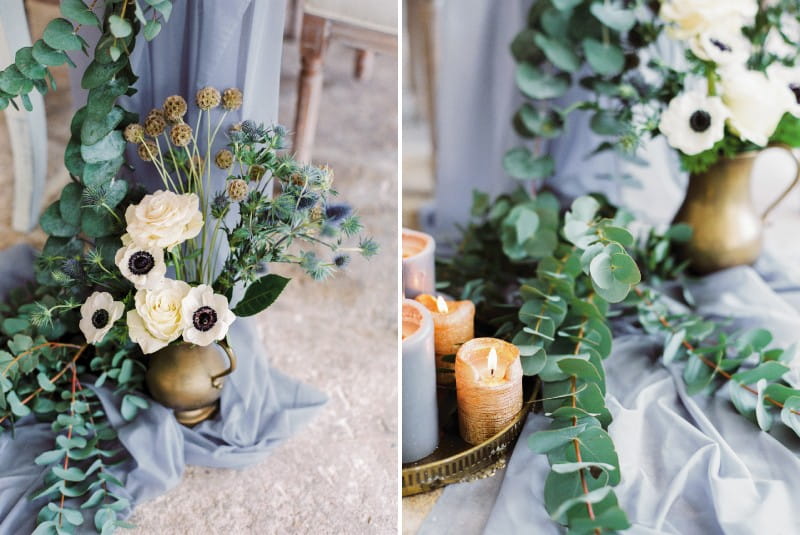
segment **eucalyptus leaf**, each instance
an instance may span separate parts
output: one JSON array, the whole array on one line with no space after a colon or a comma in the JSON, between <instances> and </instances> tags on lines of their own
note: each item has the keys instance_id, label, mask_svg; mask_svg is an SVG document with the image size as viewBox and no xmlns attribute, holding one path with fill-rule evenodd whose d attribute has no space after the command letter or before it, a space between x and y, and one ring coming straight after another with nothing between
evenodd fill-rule
<instances>
[{"instance_id":1,"label":"eucalyptus leaf","mask_svg":"<svg viewBox=\"0 0 800 535\"><path fill-rule=\"evenodd\" d=\"M772 416L768 410L764 400L764 393L767 383L766 379L760 379L756 384L757 392L756 417L757 424L764 431L769 431L772 425Z\"/></svg>"},{"instance_id":2,"label":"eucalyptus leaf","mask_svg":"<svg viewBox=\"0 0 800 535\"><path fill-rule=\"evenodd\" d=\"M61 12L63 16L79 24L86 26L91 26L100 27L100 22L98 18L82 0L61 0L60 6Z\"/></svg>"},{"instance_id":3,"label":"eucalyptus leaf","mask_svg":"<svg viewBox=\"0 0 800 535\"><path fill-rule=\"evenodd\" d=\"M610 256L610 266L614 279L620 282L631 285L638 284L641 280L641 274L635 261L627 253L617 253Z\"/></svg>"},{"instance_id":4,"label":"eucalyptus leaf","mask_svg":"<svg viewBox=\"0 0 800 535\"><path fill-rule=\"evenodd\" d=\"M117 15L111 15L108 19L109 29L114 37L119 38L124 38L131 35L133 28L129 21Z\"/></svg>"},{"instance_id":5,"label":"eucalyptus leaf","mask_svg":"<svg viewBox=\"0 0 800 535\"><path fill-rule=\"evenodd\" d=\"M528 440L528 445L530 449L536 453L546 453L559 447L565 445L577 437L586 427L584 424L558 429L539 431L531 435Z\"/></svg>"},{"instance_id":6,"label":"eucalyptus leaf","mask_svg":"<svg viewBox=\"0 0 800 535\"><path fill-rule=\"evenodd\" d=\"M84 183L90 187L95 187L100 186L110 181L118 172L124 161L123 157L112 159L94 163L86 164L82 174Z\"/></svg>"},{"instance_id":7,"label":"eucalyptus leaf","mask_svg":"<svg viewBox=\"0 0 800 535\"><path fill-rule=\"evenodd\" d=\"M33 57L33 47L23 47L16 52L14 62L20 73L31 80L45 79L47 72L47 68Z\"/></svg>"},{"instance_id":8,"label":"eucalyptus leaf","mask_svg":"<svg viewBox=\"0 0 800 535\"><path fill-rule=\"evenodd\" d=\"M790 428L800 437L800 396L793 396L786 399L780 415L781 421Z\"/></svg>"},{"instance_id":9,"label":"eucalyptus leaf","mask_svg":"<svg viewBox=\"0 0 800 535\"><path fill-rule=\"evenodd\" d=\"M538 157L532 154L529 149L522 147L509 150L505 155L503 161L504 168L508 174L517 179L523 180L548 178L554 171L554 162L551 156L547 155Z\"/></svg>"},{"instance_id":10,"label":"eucalyptus leaf","mask_svg":"<svg viewBox=\"0 0 800 535\"><path fill-rule=\"evenodd\" d=\"M562 70L569 72L573 72L577 71L581 64L580 60L568 44L558 39L549 37L541 33L537 33L534 38L535 43L544 53L553 65Z\"/></svg>"},{"instance_id":11,"label":"eucalyptus leaf","mask_svg":"<svg viewBox=\"0 0 800 535\"><path fill-rule=\"evenodd\" d=\"M6 399L11 410L14 415L18 417L23 417L28 415L31 411L27 406L22 404L20 399L15 391L11 391L6 394Z\"/></svg>"},{"instance_id":12,"label":"eucalyptus leaf","mask_svg":"<svg viewBox=\"0 0 800 535\"><path fill-rule=\"evenodd\" d=\"M606 1L596 1L591 5L590 10L592 14L606 26L622 33L628 32L636 23L636 18L633 10L610 3Z\"/></svg>"},{"instance_id":13,"label":"eucalyptus leaf","mask_svg":"<svg viewBox=\"0 0 800 535\"><path fill-rule=\"evenodd\" d=\"M606 44L593 38L587 38L582 41L582 45L587 61L594 71L601 75L608 76L614 76L620 73L624 66L625 61L623 51L617 46L610 43Z\"/></svg>"},{"instance_id":14,"label":"eucalyptus leaf","mask_svg":"<svg viewBox=\"0 0 800 535\"><path fill-rule=\"evenodd\" d=\"M81 231L91 238L99 238L111 235L118 229L118 222L106 208L96 208L92 207L82 210L81 217Z\"/></svg>"},{"instance_id":15,"label":"eucalyptus leaf","mask_svg":"<svg viewBox=\"0 0 800 535\"><path fill-rule=\"evenodd\" d=\"M70 225L77 226L80 224L81 214L81 201L83 190L82 186L72 181L63 188L58 206L61 219Z\"/></svg>"},{"instance_id":16,"label":"eucalyptus leaf","mask_svg":"<svg viewBox=\"0 0 800 535\"><path fill-rule=\"evenodd\" d=\"M33 58L42 65L49 66L59 66L68 61L66 54L49 46L43 40L38 40L33 44L32 54Z\"/></svg>"},{"instance_id":17,"label":"eucalyptus leaf","mask_svg":"<svg viewBox=\"0 0 800 535\"><path fill-rule=\"evenodd\" d=\"M113 130L97 142L91 145L81 145L81 155L84 161L88 163L98 163L118 158L123 154L126 143L120 131Z\"/></svg>"},{"instance_id":18,"label":"eucalyptus leaf","mask_svg":"<svg viewBox=\"0 0 800 535\"><path fill-rule=\"evenodd\" d=\"M777 361L767 361L750 370L743 371L733 374L732 379L740 383L749 385L757 382L761 380L776 381L789 371L789 367Z\"/></svg>"},{"instance_id":19,"label":"eucalyptus leaf","mask_svg":"<svg viewBox=\"0 0 800 535\"><path fill-rule=\"evenodd\" d=\"M677 358L683 347L683 343L686 337L686 330L683 329L670 335L665 346L663 354L663 361L665 365L667 365Z\"/></svg>"},{"instance_id":20,"label":"eucalyptus leaf","mask_svg":"<svg viewBox=\"0 0 800 535\"><path fill-rule=\"evenodd\" d=\"M78 234L79 230L78 226L67 223L61 216L60 205L58 200L49 206L41 215L39 223L43 230L49 235L59 237L71 237Z\"/></svg>"},{"instance_id":21,"label":"eucalyptus leaf","mask_svg":"<svg viewBox=\"0 0 800 535\"><path fill-rule=\"evenodd\" d=\"M69 21L63 18L58 18L51 21L45 28L42 37L42 41L54 49L63 51L80 50L82 47L82 42L76 34L74 27Z\"/></svg>"},{"instance_id":22,"label":"eucalyptus leaf","mask_svg":"<svg viewBox=\"0 0 800 535\"><path fill-rule=\"evenodd\" d=\"M570 77L566 74L561 74L553 75L542 71L535 66L527 62L518 65L516 73L516 78L517 84L521 91L530 98L539 99L548 99L557 98L564 95L568 89L570 84Z\"/></svg>"}]
</instances>

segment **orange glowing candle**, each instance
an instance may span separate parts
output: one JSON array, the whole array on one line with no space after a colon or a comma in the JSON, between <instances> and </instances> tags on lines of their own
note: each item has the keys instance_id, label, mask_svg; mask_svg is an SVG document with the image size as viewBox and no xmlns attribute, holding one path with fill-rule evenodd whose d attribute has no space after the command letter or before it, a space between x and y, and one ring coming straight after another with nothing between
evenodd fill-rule
<instances>
[{"instance_id":1,"label":"orange glowing candle","mask_svg":"<svg viewBox=\"0 0 800 535\"><path fill-rule=\"evenodd\" d=\"M437 372L437 382L441 385L450 385L455 384L453 355L457 352L460 346L474 337L474 326L475 306L470 300L456 301L445 301L441 296L436 297L426 294L417 296L416 300L425 306L431 313L434 326L434 337Z\"/></svg>"}]
</instances>

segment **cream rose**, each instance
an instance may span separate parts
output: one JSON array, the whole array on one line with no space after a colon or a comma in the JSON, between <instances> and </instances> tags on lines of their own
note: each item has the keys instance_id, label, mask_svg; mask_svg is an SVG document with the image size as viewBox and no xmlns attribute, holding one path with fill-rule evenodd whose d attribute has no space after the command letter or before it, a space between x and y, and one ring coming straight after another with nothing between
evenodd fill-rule
<instances>
[{"instance_id":1,"label":"cream rose","mask_svg":"<svg viewBox=\"0 0 800 535\"><path fill-rule=\"evenodd\" d=\"M724 71L722 75L721 92L723 101L730 112L728 123L732 130L742 138L761 146L765 146L785 113L790 112L796 104L793 92L782 81L770 79L762 72L737 69Z\"/></svg>"},{"instance_id":2,"label":"cream rose","mask_svg":"<svg viewBox=\"0 0 800 535\"><path fill-rule=\"evenodd\" d=\"M140 289L135 296L135 309L128 312L127 319L130 339L139 344L144 354L150 354L164 347L181 336L184 325L182 310L182 302L190 290L190 286L182 281L164 279L159 285L151 289Z\"/></svg>"},{"instance_id":3,"label":"cream rose","mask_svg":"<svg viewBox=\"0 0 800 535\"><path fill-rule=\"evenodd\" d=\"M719 31L739 31L741 27L747 25L753 21L758 11L758 4L756 0L666 0L661 5L659 16L671 25L668 29L669 34L676 39L687 39L698 35L712 29Z\"/></svg>"},{"instance_id":4,"label":"cream rose","mask_svg":"<svg viewBox=\"0 0 800 535\"><path fill-rule=\"evenodd\" d=\"M203 218L199 208L199 200L196 194L191 193L181 195L168 191L156 191L155 193L145 196L140 203L128 207L125 214L127 225L127 231L133 241L141 247L169 249L181 243L198 235L203 225Z\"/></svg>"}]
</instances>

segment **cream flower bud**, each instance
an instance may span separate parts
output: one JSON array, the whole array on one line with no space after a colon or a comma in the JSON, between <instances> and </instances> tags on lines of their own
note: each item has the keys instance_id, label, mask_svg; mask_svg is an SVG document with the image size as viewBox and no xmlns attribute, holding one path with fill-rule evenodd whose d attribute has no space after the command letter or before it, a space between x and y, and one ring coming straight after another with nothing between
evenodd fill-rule
<instances>
[{"instance_id":1,"label":"cream flower bud","mask_svg":"<svg viewBox=\"0 0 800 535\"><path fill-rule=\"evenodd\" d=\"M771 80L762 72L738 69L723 71L722 76L721 90L723 101L730 111L728 123L732 130L743 139L748 140L760 146L765 146L776 129L784 114L791 111L796 104L796 100L791 90L779 80Z\"/></svg>"},{"instance_id":2,"label":"cream flower bud","mask_svg":"<svg viewBox=\"0 0 800 535\"><path fill-rule=\"evenodd\" d=\"M181 336L184 324L181 304L191 287L183 281L164 279L159 285L151 289L143 289L136 292L135 299L135 309L128 312L127 318L130 339L141 346L143 353L150 354L164 347Z\"/></svg>"}]
</instances>

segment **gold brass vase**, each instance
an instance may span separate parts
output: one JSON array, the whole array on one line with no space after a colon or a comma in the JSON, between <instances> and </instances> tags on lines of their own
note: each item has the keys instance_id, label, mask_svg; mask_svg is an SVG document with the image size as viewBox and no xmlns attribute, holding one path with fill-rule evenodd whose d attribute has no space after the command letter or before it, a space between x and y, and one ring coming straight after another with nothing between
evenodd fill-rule
<instances>
[{"instance_id":1,"label":"gold brass vase","mask_svg":"<svg viewBox=\"0 0 800 535\"><path fill-rule=\"evenodd\" d=\"M770 145L787 150L793 156L798 167L798 173L793 182L762 214L758 214L753 205L751 193L751 177L753 165L761 152L753 151L720 160L704 173L691 175L685 198L673 221L675 223L688 223L693 229L691 240L678 250L679 256L690 261L690 270L697 274L706 274L734 266L752 264L760 255L763 243L763 228L765 218L788 194L800 181L800 161L787 145Z\"/></svg>"},{"instance_id":2,"label":"gold brass vase","mask_svg":"<svg viewBox=\"0 0 800 535\"><path fill-rule=\"evenodd\" d=\"M173 409L177 420L184 425L194 425L212 416L217 410L225 377L236 369L236 358L228 344L224 342L203 347L183 342L176 345L167 346L151 355L146 376L146 381L151 395L155 400L168 407Z\"/></svg>"}]
</instances>

